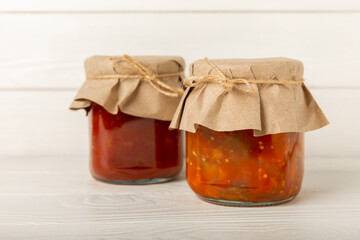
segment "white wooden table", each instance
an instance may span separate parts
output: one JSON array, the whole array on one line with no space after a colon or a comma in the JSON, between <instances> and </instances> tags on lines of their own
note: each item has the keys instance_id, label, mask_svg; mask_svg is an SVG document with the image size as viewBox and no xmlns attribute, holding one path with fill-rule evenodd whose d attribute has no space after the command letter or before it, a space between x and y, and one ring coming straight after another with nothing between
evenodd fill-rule
<instances>
[{"instance_id":1,"label":"white wooden table","mask_svg":"<svg viewBox=\"0 0 360 240\"><path fill-rule=\"evenodd\" d=\"M88 171L86 157L66 157L62 158L50 157L2 157L0 159L0 239L183 239L260 239L275 240L287 239L298 240L315 239L330 239L353 240L360 239L360 159L307 159L306 171L303 188L299 196L290 203L271 207L249 208L239 208L218 206L203 202L196 197L186 184L184 173L176 180L169 183L141 186L124 186L101 183L92 179Z\"/></svg>"}]
</instances>

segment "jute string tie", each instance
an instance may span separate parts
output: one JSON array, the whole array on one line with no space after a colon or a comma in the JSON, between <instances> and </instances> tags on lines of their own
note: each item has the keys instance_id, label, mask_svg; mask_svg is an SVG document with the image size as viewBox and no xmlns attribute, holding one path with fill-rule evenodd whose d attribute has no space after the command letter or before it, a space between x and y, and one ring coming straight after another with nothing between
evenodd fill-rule
<instances>
[{"instance_id":1,"label":"jute string tie","mask_svg":"<svg viewBox=\"0 0 360 240\"><path fill-rule=\"evenodd\" d=\"M289 84L302 84L304 81L304 79L287 81L289 80L263 80L249 79L237 78L231 79L226 76L218 67L207 58L204 58L205 62L211 66L217 71L217 75L193 76L186 78L183 83L187 87L195 87L201 84L208 83L217 83L223 86L226 91L230 91L234 88L238 89L247 93L256 95L257 93L253 86L250 84L278 84L282 85ZM240 86L245 83L245 87Z\"/></svg>"},{"instance_id":2,"label":"jute string tie","mask_svg":"<svg viewBox=\"0 0 360 240\"><path fill-rule=\"evenodd\" d=\"M182 76L183 72L170 73L166 74L156 74L144 66L139 62L135 60L126 54L121 57L113 57L109 58L110 62L114 68L114 69L120 65L114 61L124 61L132 66L132 68L120 67L121 69L131 71L138 73L139 74L123 74L105 75L101 75L87 76L87 79L95 79L100 80L125 78L130 79L142 79L146 81L155 89L161 93L167 96L172 97L176 97L180 96L184 93L183 89L178 88L170 86L160 80L159 78L171 77L176 76Z\"/></svg>"}]
</instances>

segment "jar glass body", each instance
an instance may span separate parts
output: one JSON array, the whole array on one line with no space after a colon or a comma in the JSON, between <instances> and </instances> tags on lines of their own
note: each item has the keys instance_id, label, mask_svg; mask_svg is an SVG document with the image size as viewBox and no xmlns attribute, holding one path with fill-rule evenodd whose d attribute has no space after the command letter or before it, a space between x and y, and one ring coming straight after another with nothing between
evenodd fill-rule
<instances>
[{"instance_id":1,"label":"jar glass body","mask_svg":"<svg viewBox=\"0 0 360 240\"><path fill-rule=\"evenodd\" d=\"M94 178L102 181L120 184L144 184L164 182L173 179L180 171L182 167L184 134L180 131L176 130L172 131L168 130L169 122L152 119L136 117L120 112L115 115L109 113L99 105L93 104L90 113L90 169Z\"/></svg>"},{"instance_id":2,"label":"jar glass body","mask_svg":"<svg viewBox=\"0 0 360 240\"><path fill-rule=\"evenodd\" d=\"M200 125L195 133L186 132L186 174L188 183L194 192L202 199L209 202L225 205L240 206L262 206L278 204L289 201L295 197L300 190L302 182L304 170L304 133L286 133L274 134L257 137L253 137L253 130L245 130L229 132L217 132L201 126Z\"/></svg>"}]
</instances>

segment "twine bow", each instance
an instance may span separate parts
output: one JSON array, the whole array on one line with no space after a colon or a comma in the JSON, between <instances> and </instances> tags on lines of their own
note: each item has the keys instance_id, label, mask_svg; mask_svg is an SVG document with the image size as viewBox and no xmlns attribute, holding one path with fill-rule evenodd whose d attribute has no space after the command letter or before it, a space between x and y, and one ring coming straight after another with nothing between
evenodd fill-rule
<instances>
[{"instance_id":1,"label":"twine bow","mask_svg":"<svg viewBox=\"0 0 360 240\"><path fill-rule=\"evenodd\" d=\"M159 74L157 75L137 61L125 54L123 57L114 57L108 58L114 68L119 65L113 62L116 60L124 61L132 66L132 68L120 67L121 69L126 70L132 71L138 73L134 75L132 74L121 74L107 75L91 76L87 76L88 79L112 79L127 78L136 79L140 78L146 81L155 89L166 96L175 97L181 96L184 92L183 89L173 87L168 85L160 80L158 79L160 78L178 76L182 76L183 72L170 73L166 74Z\"/></svg>"},{"instance_id":2,"label":"twine bow","mask_svg":"<svg viewBox=\"0 0 360 240\"><path fill-rule=\"evenodd\" d=\"M223 86L226 91L230 91L234 88L238 89L247 93L256 95L257 93L251 84L257 83L274 84L300 84L304 82L304 79L296 80L292 81L282 80L265 80L247 79L239 78L231 79L226 76L218 67L207 58L204 58L205 62L214 68L218 73L218 75L193 76L192 76L184 80L183 84L187 87L195 87L201 84L208 83L217 83ZM244 87L238 86L241 84L247 85Z\"/></svg>"}]
</instances>

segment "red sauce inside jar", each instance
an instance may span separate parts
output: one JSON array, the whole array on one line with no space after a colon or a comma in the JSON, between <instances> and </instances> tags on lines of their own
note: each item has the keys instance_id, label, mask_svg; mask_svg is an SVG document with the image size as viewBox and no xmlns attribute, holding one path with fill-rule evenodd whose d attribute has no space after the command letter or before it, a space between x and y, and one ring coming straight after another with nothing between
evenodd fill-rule
<instances>
[{"instance_id":1,"label":"red sauce inside jar","mask_svg":"<svg viewBox=\"0 0 360 240\"><path fill-rule=\"evenodd\" d=\"M186 158L187 166L186 173L188 182L193 191L205 200L217 203L216 200L235 201L257 203L269 203L263 205L269 205L292 199L299 192L301 187L304 169L304 156L303 133L284 133L268 135L257 137L253 137L253 130L247 130L228 132L217 132L200 126L195 133L187 132L186 138Z\"/></svg>"},{"instance_id":2,"label":"red sauce inside jar","mask_svg":"<svg viewBox=\"0 0 360 240\"><path fill-rule=\"evenodd\" d=\"M169 122L152 119L136 117L120 112L114 116L98 105L93 104L90 113L91 147L90 152L91 158L90 167L92 175L97 179L112 182L120 182L155 179L159 179L158 182L169 180L178 174L182 167L182 145L183 138L181 132L177 130L168 130Z\"/></svg>"}]
</instances>

